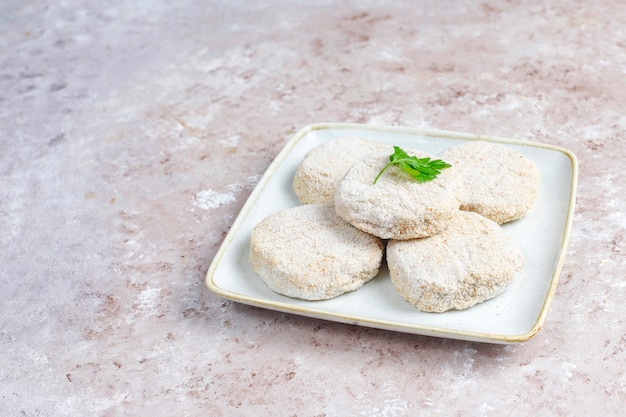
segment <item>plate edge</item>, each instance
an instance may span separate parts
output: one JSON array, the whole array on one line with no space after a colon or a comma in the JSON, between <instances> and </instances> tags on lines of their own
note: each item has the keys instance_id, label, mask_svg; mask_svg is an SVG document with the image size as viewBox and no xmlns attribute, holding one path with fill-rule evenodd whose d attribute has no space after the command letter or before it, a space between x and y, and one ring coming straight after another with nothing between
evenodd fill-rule
<instances>
[{"instance_id":1,"label":"plate edge","mask_svg":"<svg viewBox=\"0 0 626 417\"><path fill-rule=\"evenodd\" d=\"M267 184L286 157L299 141L313 130L314 125L307 125L299 130L283 147L270 164L240 210L223 241L220 245L210 265L205 278L205 285L212 291L217 294L228 298L227 291L217 285L213 280L215 272L224 254L230 245L240 227L245 220Z\"/></svg>"}]
</instances>

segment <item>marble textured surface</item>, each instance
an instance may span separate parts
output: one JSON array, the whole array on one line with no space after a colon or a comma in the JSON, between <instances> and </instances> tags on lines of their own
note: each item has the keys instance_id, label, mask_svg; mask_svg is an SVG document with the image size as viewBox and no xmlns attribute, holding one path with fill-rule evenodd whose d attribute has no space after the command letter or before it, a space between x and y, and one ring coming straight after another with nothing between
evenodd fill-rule
<instances>
[{"instance_id":1,"label":"marble textured surface","mask_svg":"<svg viewBox=\"0 0 626 417\"><path fill-rule=\"evenodd\" d=\"M422 1L179 1L140 0L38 2L7 0L0 3L0 414L4 416L150 415L155 416L440 416L621 415L626 405L626 279L626 181L621 169L626 160L626 91L622 88L626 66L625 2L571 0L513 2L504 0ZM568 257L543 331L527 343L502 346L416 336L334 323L258 309L223 300L207 290L203 283L207 267L245 200L279 149L302 125L322 121L401 125L503 136L564 146L576 153L580 163L579 193Z\"/></svg>"}]
</instances>

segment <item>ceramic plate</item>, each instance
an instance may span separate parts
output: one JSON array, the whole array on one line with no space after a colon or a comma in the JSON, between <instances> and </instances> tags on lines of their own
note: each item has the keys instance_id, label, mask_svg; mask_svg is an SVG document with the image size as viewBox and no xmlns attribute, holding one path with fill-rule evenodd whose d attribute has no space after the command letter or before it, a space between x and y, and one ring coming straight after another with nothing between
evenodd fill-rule
<instances>
[{"instance_id":1,"label":"ceramic plate","mask_svg":"<svg viewBox=\"0 0 626 417\"><path fill-rule=\"evenodd\" d=\"M577 160L570 151L548 145L493 137L442 131L424 131L407 128L344 124L313 124L301 129L278 155L261 179L241 211L210 266L206 280L209 289L221 296L239 302L274 310L351 324L431 336L497 343L509 343L526 341L536 335L542 327L553 296L564 259L573 217L577 177ZM420 149L435 155L451 146L468 141L481 140L502 143L525 155L538 165L541 175L541 182L538 199L530 212L522 219L502 226L521 243L526 259L525 268L504 293L493 299L462 311L450 311L443 313L428 313L419 311L399 297L390 281L387 269L383 266L379 275L356 291L326 301L307 301L289 298L272 292L254 272L248 260L249 238L253 227L268 215L282 209L299 205L299 201L292 190L292 180L296 169L307 152L324 141L347 136L358 136L405 148Z\"/></svg>"}]
</instances>

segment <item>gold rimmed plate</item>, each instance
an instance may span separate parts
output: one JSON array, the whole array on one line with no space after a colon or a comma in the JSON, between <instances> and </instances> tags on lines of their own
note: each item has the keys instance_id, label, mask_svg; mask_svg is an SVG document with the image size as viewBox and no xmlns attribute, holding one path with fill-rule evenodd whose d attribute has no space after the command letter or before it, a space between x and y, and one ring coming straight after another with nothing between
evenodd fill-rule
<instances>
[{"instance_id":1,"label":"gold rimmed plate","mask_svg":"<svg viewBox=\"0 0 626 417\"><path fill-rule=\"evenodd\" d=\"M572 224L576 194L578 165L575 155L565 149L540 143L446 131L430 131L407 128L335 123L322 123L305 126L289 141L264 174L246 202L217 253L207 273L206 284L210 290L227 299L268 309L356 325L431 336L495 343L512 343L526 341L537 334L545 321L563 264ZM451 146L468 141L480 140L501 143L523 154L535 162L540 170L541 182L537 201L529 213L521 219L502 226L520 242L526 258L525 268L502 295L465 310L440 313L419 312L398 295L390 281L387 269L383 266L378 276L356 291L326 301L305 301L282 296L270 290L252 269L248 259L250 234L254 226L271 213L301 204L292 189L292 180L296 169L308 151L327 140L354 136L366 138L391 145L420 150L436 155Z\"/></svg>"}]
</instances>

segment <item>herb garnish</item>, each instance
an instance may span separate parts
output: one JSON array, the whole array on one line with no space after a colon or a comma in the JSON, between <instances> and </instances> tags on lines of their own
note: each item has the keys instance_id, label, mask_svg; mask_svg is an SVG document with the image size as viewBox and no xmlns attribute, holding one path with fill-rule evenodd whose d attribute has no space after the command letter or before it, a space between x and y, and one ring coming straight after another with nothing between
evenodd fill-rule
<instances>
[{"instance_id":1,"label":"herb garnish","mask_svg":"<svg viewBox=\"0 0 626 417\"><path fill-rule=\"evenodd\" d=\"M410 156L398 146L394 146L394 153L389 157L390 161L378 174L374 181L374 185L383 173L392 165L397 165L414 179L419 182L425 182L433 180L440 174L441 170L452 166L451 165L439 159L432 161L430 157L418 158L415 156Z\"/></svg>"}]
</instances>

